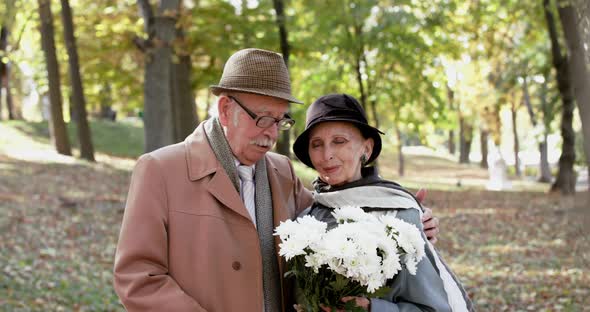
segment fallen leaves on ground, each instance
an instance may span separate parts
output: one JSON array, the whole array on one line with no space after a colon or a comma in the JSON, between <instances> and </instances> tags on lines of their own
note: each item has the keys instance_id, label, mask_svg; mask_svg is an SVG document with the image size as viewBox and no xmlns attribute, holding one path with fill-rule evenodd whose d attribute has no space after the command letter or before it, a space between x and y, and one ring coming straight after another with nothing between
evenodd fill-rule
<instances>
[{"instance_id":1,"label":"fallen leaves on ground","mask_svg":"<svg viewBox=\"0 0 590 312\"><path fill-rule=\"evenodd\" d=\"M0 307L9 311L120 311L124 310L112 288L112 265L131 171L106 162L94 164L79 162L73 164L41 163L14 159L0 155ZM590 311L590 279L587 272L590 262L588 219L588 194L579 194L575 197L564 197L535 192L496 192L476 191L456 192L428 191L427 204L441 220L441 233L437 246L441 253L463 282L479 311Z\"/></svg>"}]
</instances>

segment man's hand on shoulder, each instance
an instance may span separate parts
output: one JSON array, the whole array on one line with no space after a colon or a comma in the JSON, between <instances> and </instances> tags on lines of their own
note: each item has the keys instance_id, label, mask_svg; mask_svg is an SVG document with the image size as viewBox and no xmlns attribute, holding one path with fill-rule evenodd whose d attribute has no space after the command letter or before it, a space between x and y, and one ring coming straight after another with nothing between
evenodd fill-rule
<instances>
[{"instance_id":1,"label":"man's hand on shoulder","mask_svg":"<svg viewBox=\"0 0 590 312\"><path fill-rule=\"evenodd\" d=\"M422 217L422 221L425 233L428 239L432 244L436 243L438 239L437 237L439 233L439 219L433 216L432 211L429 207L424 207L424 212ZM426 189L420 189L416 194L416 199L422 204L426 195Z\"/></svg>"}]
</instances>

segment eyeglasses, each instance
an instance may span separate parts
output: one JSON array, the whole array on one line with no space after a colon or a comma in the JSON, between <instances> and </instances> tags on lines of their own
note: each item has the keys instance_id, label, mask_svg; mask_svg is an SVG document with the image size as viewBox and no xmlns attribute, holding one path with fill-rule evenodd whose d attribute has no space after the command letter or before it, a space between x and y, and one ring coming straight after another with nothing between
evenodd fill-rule
<instances>
[{"instance_id":1,"label":"eyeglasses","mask_svg":"<svg viewBox=\"0 0 590 312\"><path fill-rule=\"evenodd\" d=\"M272 126L275 122L280 130L288 130L294 125L295 121L287 113L283 118L279 119L269 116L259 116L250 110L245 106L236 98L232 96L227 96L232 100L238 104L253 120L255 120L257 126L261 128L268 128Z\"/></svg>"}]
</instances>

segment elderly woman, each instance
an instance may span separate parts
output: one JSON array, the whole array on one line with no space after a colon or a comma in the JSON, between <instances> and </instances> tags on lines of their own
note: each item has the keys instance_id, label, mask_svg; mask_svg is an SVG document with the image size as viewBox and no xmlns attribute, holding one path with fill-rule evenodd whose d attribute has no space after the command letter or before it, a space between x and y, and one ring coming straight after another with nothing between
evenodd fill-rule
<instances>
[{"instance_id":1,"label":"elderly woman","mask_svg":"<svg viewBox=\"0 0 590 312\"><path fill-rule=\"evenodd\" d=\"M368 124L365 112L356 99L346 94L331 94L319 98L307 110L306 129L296 140L293 147L294 152L303 163L317 171L319 176L314 182L315 193L313 205L305 212L322 221L327 222L329 227L335 226L336 222L331 213L333 209L346 206L357 206L368 212L379 214L388 213L395 213L397 217L423 230L421 221L422 207L412 194L396 183L382 179L373 167L366 167L378 157L382 147L381 136L382 132ZM461 284L439 256L423 234L426 256L419 264L416 275L411 275L405 267L388 284L392 291L384 298L369 298L353 297L343 298L343 301L356 300L357 305L369 311L469 311L473 310L472 304Z\"/></svg>"}]
</instances>

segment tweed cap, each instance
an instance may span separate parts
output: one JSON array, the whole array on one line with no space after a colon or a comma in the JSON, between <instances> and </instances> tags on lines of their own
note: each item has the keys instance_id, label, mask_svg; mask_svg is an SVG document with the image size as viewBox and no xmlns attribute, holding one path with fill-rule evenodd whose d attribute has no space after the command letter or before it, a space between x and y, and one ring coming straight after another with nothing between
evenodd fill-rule
<instances>
[{"instance_id":1,"label":"tweed cap","mask_svg":"<svg viewBox=\"0 0 590 312\"><path fill-rule=\"evenodd\" d=\"M288 70L281 55L275 52L259 49L250 48L241 50L233 54L227 61L224 67L223 73L218 85L212 85L210 88L213 94L218 95L224 91L233 91L251 93L283 99L290 102L302 104L303 102L295 98L291 93L291 84Z\"/></svg>"}]
</instances>

